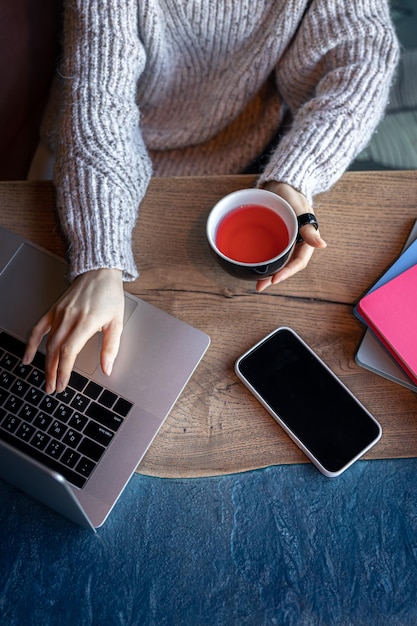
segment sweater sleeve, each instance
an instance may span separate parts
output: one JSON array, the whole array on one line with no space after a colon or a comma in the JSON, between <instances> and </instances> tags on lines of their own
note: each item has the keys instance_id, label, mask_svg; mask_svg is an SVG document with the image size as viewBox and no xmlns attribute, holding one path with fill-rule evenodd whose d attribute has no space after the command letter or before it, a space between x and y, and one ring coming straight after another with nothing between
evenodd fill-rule
<instances>
[{"instance_id":1,"label":"sweater sleeve","mask_svg":"<svg viewBox=\"0 0 417 626\"><path fill-rule=\"evenodd\" d=\"M384 112L399 54L399 49L386 0L313 0L292 43L276 69L276 77L279 90L293 117L291 128L283 137L260 178L260 184L270 180L286 182L303 193L311 202L314 195L326 191L341 175L358 153L367 143Z\"/></svg>"},{"instance_id":2,"label":"sweater sleeve","mask_svg":"<svg viewBox=\"0 0 417 626\"><path fill-rule=\"evenodd\" d=\"M67 0L64 13L63 62L61 69L62 101L56 136L54 180L57 192L57 207L62 227L69 244L70 279L88 270L103 268L122 269L124 280L133 280L137 275L131 242L139 204L144 195L151 176L151 165L139 129L139 113L136 103L136 84L145 64L145 54L138 38L137 25L137 0L124 0L120 3L113 0Z\"/></svg>"}]
</instances>

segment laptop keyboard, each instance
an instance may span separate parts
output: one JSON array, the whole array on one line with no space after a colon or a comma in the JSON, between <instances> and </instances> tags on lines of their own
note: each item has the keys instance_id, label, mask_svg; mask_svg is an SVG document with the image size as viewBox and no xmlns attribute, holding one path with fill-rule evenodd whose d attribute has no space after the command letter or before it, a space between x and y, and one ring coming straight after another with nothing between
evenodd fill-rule
<instances>
[{"instance_id":1,"label":"laptop keyboard","mask_svg":"<svg viewBox=\"0 0 417 626\"><path fill-rule=\"evenodd\" d=\"M44 393L44 376L45 356L39 351L30 365L23 365L21 361L25 348L25 344L4 331L0 330L0 438L53 470L62 474L67 481L78 487L82 487L88 479L133 405L134 404L73 370L68 386L62 393L50 395Z\"/></svg>"}]
</instances>

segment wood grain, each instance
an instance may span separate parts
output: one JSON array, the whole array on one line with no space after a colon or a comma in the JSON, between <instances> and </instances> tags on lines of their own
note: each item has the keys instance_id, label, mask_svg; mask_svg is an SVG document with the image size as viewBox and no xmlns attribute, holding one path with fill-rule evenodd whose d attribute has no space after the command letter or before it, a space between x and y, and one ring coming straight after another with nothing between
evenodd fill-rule
<instances>
[{"instance_id":1,"label":"wood grain","mask_svg":"<svg viewBox=\"0 0 417 626\"><path fill-rule=\"evenodd\" d=\"M417 215L417 178L414 171L348 173L327 193L317 198L315 206L322 234L329 244L326 250L315 253L307 269L291 279L262 294L256 294L253 283L231 278L220 269L211 255L205 237L205 220L212 205L227 192L253 185L254 178L247 176L203 178L168 178L154 179L142 204L133 244L141 278L125 286L129 291L207 332L212 340L210 348L138 468L141 473L166 477L192 477L244 471L274 464L305 462L305 457L237 380L233 370L234 360L251 345L279 325L289 325L299 333L342 379L382 424L383 436L379 444L368 453L367 458L417 457L417 396L413 392L362 369L354 363L354 354L365 329L351 312L357 300L398 256ZM54 193L51 183L14 183L0 183L1 224L58 254L65 254L65 244L60 237L54 210ZM306 387L304 393L313 393Z\"/></svg>"}]
</instances>

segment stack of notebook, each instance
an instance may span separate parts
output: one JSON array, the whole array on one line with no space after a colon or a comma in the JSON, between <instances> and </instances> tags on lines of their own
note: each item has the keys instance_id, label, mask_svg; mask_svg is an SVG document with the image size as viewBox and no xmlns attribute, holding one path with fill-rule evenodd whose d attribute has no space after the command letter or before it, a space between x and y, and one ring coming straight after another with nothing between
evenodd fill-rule
<instances>
[{"instance_id":1,"label":"stack of notebook","mask_svg":"<svg viewBox=\"0 0 417 626\"><path fill-rule=\"evenodd\" d=\"M417 392L417 221L401 255L397 260L358 303L354 312L368 327L356 355L356 362L361 366L411 389Z\"/></svg>"}]
</instances>

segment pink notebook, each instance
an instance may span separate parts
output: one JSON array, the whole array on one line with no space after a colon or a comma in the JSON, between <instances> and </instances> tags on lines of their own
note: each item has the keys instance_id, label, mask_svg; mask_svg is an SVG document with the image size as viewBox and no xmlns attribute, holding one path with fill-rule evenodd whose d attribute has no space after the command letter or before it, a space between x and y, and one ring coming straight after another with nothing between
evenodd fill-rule
<instances>
[{"instance_id":1,"label":"pink notebook","mask_svg":"<svg viewBox=\"0 0 417 626\"><path fill-rule=\"evenodd\" d=\"M393 279L363 297L358 304L358 311L370 328L403 368L412 380L417 384L417 266L416 264Z\"/></svg>"}]
</instances>

